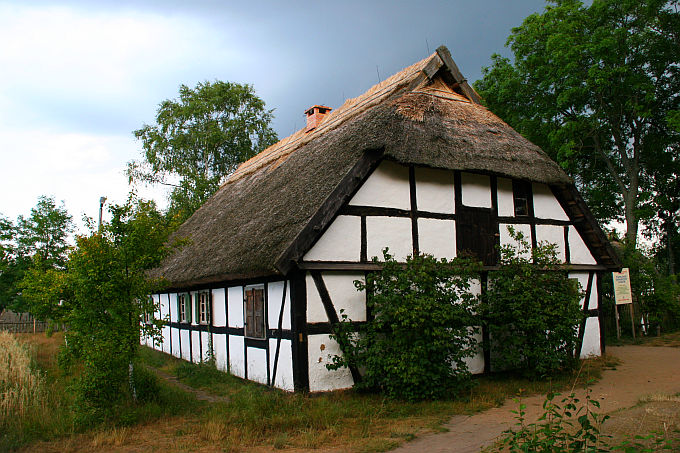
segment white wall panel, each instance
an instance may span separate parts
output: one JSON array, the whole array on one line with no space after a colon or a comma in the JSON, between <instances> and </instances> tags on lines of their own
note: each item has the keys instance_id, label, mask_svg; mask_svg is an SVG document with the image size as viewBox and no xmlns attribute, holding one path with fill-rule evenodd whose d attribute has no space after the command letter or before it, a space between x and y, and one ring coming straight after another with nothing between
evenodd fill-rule
<instances>
[{"instance_id":1,"label":"white wall panel","mask_svg":"<svg viewBox=\"0 0 680 453\"><path fill-rule=\"evenodd\" d=\"M341 216L337 217L319 239L305 255L303 260L310 261L359 261L361 249L361 221L359 216Z\"/></svg>"},{"instance_id":2,"label":"white wall panel","mask_svg":"<svg viewBox=\"0 0 680 453\"><path fill-rule=\"evenodd\" d=\"M213 349L215 357L216 366L219 370L227 372L227 355L226 348L227 334L213 334Z\"/></svg>"},{"instance_id":3,"label":"white wall panel","mask_svg":"<svg viewBox=\"0 0 680 453\"><path fill-rule=\"evenodd\" d=\"M389 161L383 161L368 178L350 201L350 205L388 207L404 209L410 209L410 190L408 172L408 167Z\"/></svg>"},{"instance_id":4,"label":"white wall panel","mask_svg":"<svg viewBox=\"0 0 680 453\"><path fill-rule=\"evenodd\" d=\"M192 360L195 364L201 362L201 340L199 331L191 331Z\"/></svg>"},{"instance_id":5,"label":"white wall panel","mask_svg":"<svg viewBox=\"0 0 680 453\"><path fill-rule=\"evenodd\" d=\"M422 211L451 214L455 212L454 183L454 175L453 171L424 168L415 168L416 192L417 210Z\"/></svg>"},{"instance_id":6,"label":"white wall panel","mask_svg":"<svg viewBox=\"0 0 680 453\"><path fill-rule=\"evenodd\" d=\"M418 220L418 240L420 252L433 255L438 258L452 259L456 257L456 241L455 220L420 218Z\"/></svg>"},{"instance_id":7,"label":"white wall panel","mask_svg":"<svg viewBox=\"0 0 680 453\"><path fill-rule=\"evenodd\" d=\"M363 273L341 272L324 272L322 275L324 282L339 318L342 319L341 310L353 321L366 321L366 308L365 291L359 292L354 285L355 280L365 281Z\"/></svg>"},{"instance_id":8,"label":"white wall panel","mask_svg":"<svg viewBox=\"0 0 680 453\"><path fill-rule=\"evenodd\" d=\"M244 344L244 337L240 336L229 335L229 361L231 374L243 378L245 377L245 367Z\"/></svg>"},{"instance_id":9,"label":"white wall panel","mask_svg":"<svg viewBox=\"0 0 680 453\"><path fill-rule=\"evenodd\" d=\"M178 319L179 314L177 312L177 294L172 292L169 296L169 308L171 316L170 318L171 322L179 322L179 317Z\"/></svg>"},{"instance_id":10,"label":"white wall panel","mask_svg":"<svg viewBox=\"0 0 680 453\"><path fill-rule=\"evenodd\" d=\"M486 175L482 175L469 173L461 173L461 187L462 203L466 206L491 208L491 198L490 177Z\"/></svg>"},{"instance_id":11,"label":"white wall panel","mask_svg":"<svg viewBox=\"0 0 680 453\"><path fill-rule=\"evenodd\" d=\"M497 178L497 191L498 213L499 216L514 216L514 200L512 184L512 180L505 178Z\"/></svg>"},{"instance_id":12,"label":"white wall panel","mask_svg":"<svg viewBox=\"0 0 680 453\"><path fill-rule=\"evenodd\" d=\"M190 349L190 343L191 339L190 335L190 331L182 329L180 329L181 343L181 358L185 360L190 361L191 360Z\"/></svg>"},{"instance_id":13,"label":"white wall panel","mask_svg":"<svg viewBox=\"0 0 680 453\"><path fill-rule=\"evenodd\" d=\"M597 264L596 260L593 257L585 243L574 226L569 226L569 231L568 235L570 254L570 262L574 264Z\"/></svg>"},{"instance_id":14,"label":"white wall panel","mask_svg":"<svg viewBox=\"0 0 680 453\"><path fill-rule=\"evenodd\" d=\"M518 232L523 234L524 238L528 244L528 249L523 252L520 256L527 259L531 258L531 227L527 224L515 224L513 225L501 223L499 224L500 242L500 246L512 245L519 248L519 242L511 237L507 226L513 227L516 233Z\"/></svg>"},{"instance_id":15,"label":"white wall panel","mask_svg":"<svg viewBox=\"0 0 680 453\"><path fill-rule=\"evenodd\" d=\"M583 358L591 356L601 356L599 321L597 317L589 317L586 321L585 330L580 357Z\"/></svg>"},{"instance_id":16,"label":"white wall panel","mask_svg":"<svg viewBox=\"0 0 680 453\"><path fill-rule=\"evenodd\" d=\"M223 288L212 289L212 324L215 326L226 326L226 318L225 295L225 289Z\"/></svg>"},{"instance_id":17,"label":"white wall panel","mask_svg":"<svg viewBox=\"0 0 680 453\"><path fill-rule=\"evenodd\" d=\"M305 275L307 302L307 323L329 322L327 315L314 281L310 274Z\"/></svg>"},{"instance_id":18,"label":"white wall panel","mask_svg":"<svg viewBox=\"0 0 680 453\"><path fill-rule=\"evenodd\" d=\"M413 254L411 219L409 218L386 217L380 216L370 216L366 218L367 242L367 256L369 260L376 255L381 261L383 258L383 249L389 246L389 252L398 261L405 261L407 255Z\"/></svg>"},{"instance_id":19,"label":"white wall panel","mask_svg":"<svg viewBox=\"0 0 680 453\"><path fill-rule=\"evenodd\" d=\"M290 340L282 339L280 345L279 355L276 376L273 375L277 341L276 339L270 339L269 342L270 353L269 351L270 361L270 374L274 379L273 385L278 388L289 391L294 391L292 359L292 343Z\"/></svg>"},{"instance_id":20,"label":"white wall panel","mask_svg":"<svg viewBox=\"0 0 680 453\"><path fill-rule=\"evenodd\" d=\"M228 304L228 322L230 327L235 327L239 328L244 327L243 304L243 288L240 286L228 288L227 292Z\"/></svg>"},{"instance_id":21,"label":"white wall panel","mask_svg":"<svg viewBox=\"0 0 680 453\"><path fill-rule=\"evenodd\" d=\"M544 241L557 245L557 257L560 262L565 262L564 231L563 226L555 225L536 225L536 235L537 243Z\"/></svg>"},{"instance_id":22,"label":"white wall panel","mask_svg":"<svg viewBox=\"0 0 680 453\"><path fill-rule=\"evenodd\" d=\"M482 338L481 329L478 329L478 332L472 334L472 337L476 343L474 356L468 357L464 359L469 371L473 374L480 374L484 372L484 364L485 364L483 348L482 347Z\"/></svg>"},{"instance_id":23,"label":"white wall panel","mask_svg":"<svg viewBox=\"0 0 680 453\"><path fill-rule=\"evenodd\" d=\"M597 309L598 307L597 275L594 275L588 304L588 309ZM588 276L588 272L569 272L569 278L576 278L581 286L581 290L585 296L587 290ZM583 298L582 298L579 303L582 308L584 304Z\"/></svg>"},{"instance_id":24,"label":"white wall panel","mask_svg":"<svg viewBox=\"0 0 680 453\"><path fill-rule=\"evenodd\" d=\"M533 195L534 213L535 217L539 218L561 220L570 220L548 186L544 184L537 183L533 183L532 187Z\"/></svg>"},{"instance_id":25,"label":"white wall panel","mask_svg":"<svg viewBox=\"0 0 680 453\"><path fill-rule=\"evenodd\" d=\"M346 368L341 368L337 370L328 370L325 365L332 362L329 356L337 355L341 353L338 343L325 334L319 335L308 335L309 382L310 391L327 391L352 387L353 381L350 370Z\"/></svg>"},{"instance_id":26,"label":"white wall panel","mask_svg":"<svg viewBox=\"0 0 680 453\"><path fill-rule=\"evenodd\" d=\"M267 385L267 369L268 365L267 358L267 353L266 349L248 347L247 354L248 379L263 384Z\"/></svg>"},{"instance_id":27,"label":"white wall panel","mask_svg":"<svg viewBox=\"0 0 680 453\"><path fill-rule=\"evenodd\" d=\"M210 353L212 346L212 342L211 333L207 332L200 332L202 357L202 361L207 361L210 357Z\"/></svg>"},{"instance_id":28,"label":"white wall panel","mask_svg":"<svg viewBox=\"0 0 680 453\"><path fill-rule=\"evenodd\" d=\"M175 328L171 328L172 344L172 350L171 354L176 357L180 358L181 357L180 348L180 341L179 337L180 333L179 329Z\"/></svg>"},{"instance_id":29,"label":"white wall panel","mask_svg":"<svg viewBox=\"0 0 680 453\"><path fill-rule=\"evenodd\" d=\"M161 350L166 353L170 354L170 327L166 326L165 326L161 328L162 334L162 339Z\"/></svg>"},{"instance_id":30,"label":"white wall panel","mask_svg":"<svg viewBox=\"0 0 680 453\"><path fill-rule=\"evenodd\" d=\"M267 285L268 291L268 320L269 328L276 329L278 326L284 287L284 282L272 282ZM291 292L290 281L286 286L286 292L282 324L282 329L291 329L291 324L290 315L291 311L290 292Z\"/></svg>"}]
</instances>

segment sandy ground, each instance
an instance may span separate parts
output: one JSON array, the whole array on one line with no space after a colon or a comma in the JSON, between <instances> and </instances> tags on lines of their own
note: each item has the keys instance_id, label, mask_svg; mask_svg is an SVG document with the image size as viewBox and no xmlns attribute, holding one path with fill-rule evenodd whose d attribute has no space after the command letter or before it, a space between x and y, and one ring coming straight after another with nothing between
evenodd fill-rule
<instances>
[{"instance_id":1,"label":"sandy ground","mask_svg":"<svg viewBox=\"0 0 680 453\"><path fill-rule=\"evenodd\" d=\"M591 387L591 397L601 403L601 413L609 413L636 405L640 400L651 395L666 394L676 394L680 392L680 348L637 346L607 347L607 353L615 356L622 361L614 370L605 370L601 380ZM414 453L419 452L436 453L445 452L468 453L479 452L481 448L491 445L503 431L514 425L516 421L511 411L517 409L517 403L509 399L502 407L494 408L472 416L456 416L444 426L449 432L422 436L392 451L396 453ZM544 396L534 396L521 400L527 405L526 412L527 422L533 422L541 415ZM582 398L586 393L579 389L576 394ZM615 413L612 421L616 420Z\"/></svg>"}]
</instances>

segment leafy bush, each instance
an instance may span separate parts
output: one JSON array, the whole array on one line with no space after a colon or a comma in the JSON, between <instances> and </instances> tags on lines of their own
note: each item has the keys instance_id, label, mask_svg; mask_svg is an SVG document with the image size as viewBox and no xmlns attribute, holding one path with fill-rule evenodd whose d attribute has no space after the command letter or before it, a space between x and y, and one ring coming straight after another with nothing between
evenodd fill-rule
<instances>
[{"instance_id":1,"label":"leafy bush","mask_svg":"<svg viewBox=\"0 0 680 453\"><path fill-rule=\"evenodd\" d=\"M408 256L405 266L397 262L385 248L383 270L368 275L366 282L355 281L356 288L367 293L367 311L373 318L356 330L345 314L332 336L341 346L343 357L335 356L327 368L355 367L363 372L361 380L355 385L361 389L378 389L390 397L411 400L434 399L448 396L469 386L471 381L465 359L472 356L477 348L473 336L478 298L471 291L471 282L479 276L480 265L467 259L437 260L429 255Z\"/></svg>"},{"instance_id":2,"label":"leafy bush","mask_svg":"<svg viewBox=\"0 0 680 453\"><path fill-rule=\"evenodd\" d=\"M579 303L581 295L577 284L568 278L566 271L560 268L555 245L543 243L532 249L522 234L509 227L510 233L517 245L509 244L500 248L500 269L489 274L488 289L483 300L481 312L488 329L490 341L484 346L493 353L492 362L497 369L518 369L528 378L540 378L575 364L574 353L578 338L577 327L583 316Z\"/></svg>"}]
</instances>

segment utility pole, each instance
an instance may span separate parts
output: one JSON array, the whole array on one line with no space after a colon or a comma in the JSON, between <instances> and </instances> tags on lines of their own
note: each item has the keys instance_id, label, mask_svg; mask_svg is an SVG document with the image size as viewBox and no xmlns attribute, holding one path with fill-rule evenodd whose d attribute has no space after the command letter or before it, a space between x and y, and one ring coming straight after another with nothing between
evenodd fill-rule
<instances>
[{"instance_id":1,"label":"utility pole","mask_svg":"<svg viewBox=\"0 0 680 453\"><path fill-rule=\"evenodd\" d=\"M103 208L105 201L106 203L107 197L103 196L101 196L99 202L100 202L99 209L99 216L98 231L101 231L102 222Z\"/></svg>"}]
</instances>

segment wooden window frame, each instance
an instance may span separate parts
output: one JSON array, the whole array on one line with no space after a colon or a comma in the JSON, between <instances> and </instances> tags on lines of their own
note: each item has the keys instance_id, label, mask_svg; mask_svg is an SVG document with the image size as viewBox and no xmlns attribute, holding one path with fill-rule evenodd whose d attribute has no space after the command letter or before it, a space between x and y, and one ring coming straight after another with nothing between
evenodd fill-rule
<instances>
[{"instance_id":1,"label":"wooden window frame","mask_svg":"<svg viewBox=\"0 0 680 453\"><path fill-rule=\"evenodd\" d=\"M252 285L244 288L243 315L244 313L244 337L253 339L262 340L267 339L266 330L266 307L265 285ZM260 299L261 305L259 310L257 306L257 297L258 293L262 299ZM250 310L249 306L252 302L252 316L249 312ZM249 295L253 298L249 300ZM249 323L249 317L251 320Z\"/></svg>"},{"instance_id":2,"label":"wooden window frame","mask_svg":"<svg viewBox=\"0 0 680 453\"><path fill-rule=\"evenodd\" d=\"M179 309L178 314L178 323L191 324L191 293L187 292L177 294L178 300L178 305Z\"/></svg>"},{"instance_id":3,"label":"wooden window frame","mask_svg":"<svg viewBox=\"0 0 680 453\"><path fill-rule=\"evenodd\" d=\"M513 211L515 217L532 217L532 212L533 201L532 198L532 182L520 180L512 179L513 199Z\"/></svg>"},{"instance_id":4,"label":"wooden window frame","mask_svg":"<svg viewBox=\"0 0 680 453\"><path fill-rule=\"evenodd\" d=\"M212 304L211 290L202 290L204 291L199 291L197 295L198 301L197 305L198 309L197 318L198 324L205 325L211 324Z\"/></svg>"}]
</instances>

